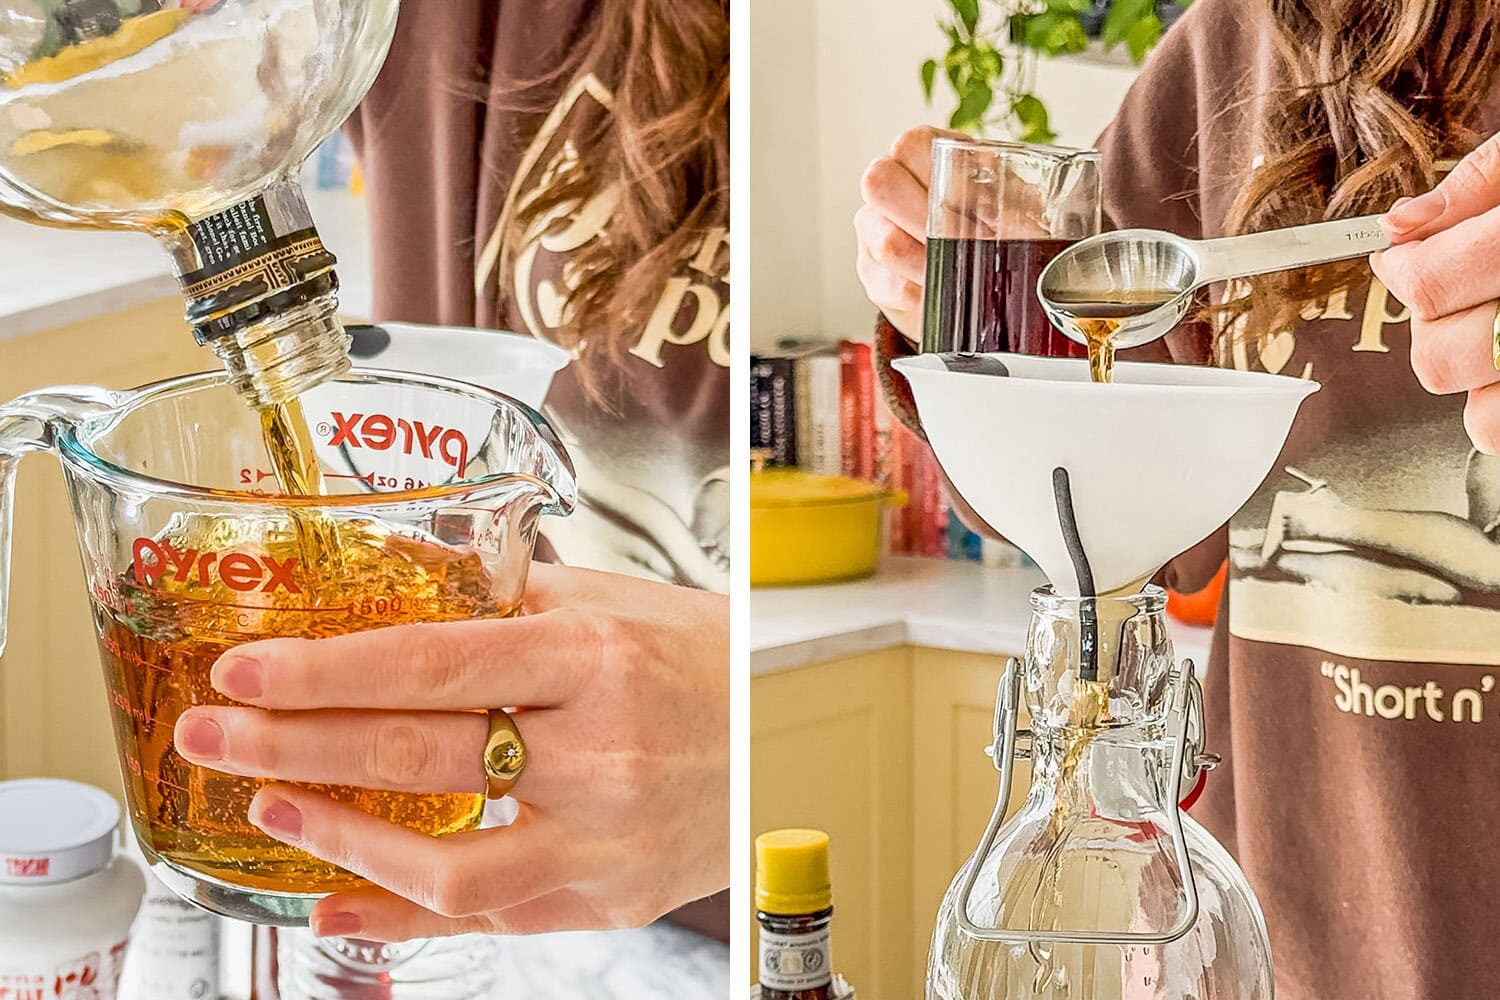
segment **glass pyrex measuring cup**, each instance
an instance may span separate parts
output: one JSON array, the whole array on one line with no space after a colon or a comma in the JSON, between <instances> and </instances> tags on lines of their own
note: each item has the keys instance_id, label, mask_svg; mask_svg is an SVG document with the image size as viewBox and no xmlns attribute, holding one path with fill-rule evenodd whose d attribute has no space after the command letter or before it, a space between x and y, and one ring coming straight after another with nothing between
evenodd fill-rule
<instances>
[{"instance_id":1,"label":"glass pyrex measuring cup","mask_svg":"<svg viewBox=\"0 0 1500 1000\"><path fill-rule=\"evenodd\" d=\"M569 514L577 498L571 462L546 421L526 405L494 392L431 376L359 370L300 395L328 496L279 497L258 415L237 396L222 373L182 377L124 393L76 386L36 391L0 406L0 651L8 580L12 485L19 457L31 451L51 450L63 463L96 624L129 812L138 841L155 873L176 892L217 913L261 923L301 924L322 894L359 884L351 874L265 836L245 819L250 798L263 782L190 766L172 747L173 728L182 711L193 704L227 704L210 686L209 670L221 652L246 641L275 636L323 637L396 624L508 616L519 613L540 514ZM412 794L329 787L326 792L376 815L437 835L472 829L481 818L483 795Z\"/></svg>"},{"instance_id":2,"label":"glass pyrex measuring cup","mask_svg":"<svg viewBox=\"0 0 1500 1000\"><path fill-rule=\"evenodd\" d=\"M923 352L965 355L997 351L1049 356L1082 356L1084 350L1053 328L1036 295L1037 278L1046 264L1072 243L1101 231L1100 155L1093 150L971 139L937 139L933 144L926 245Z\"/></svg>"}]
</instances>

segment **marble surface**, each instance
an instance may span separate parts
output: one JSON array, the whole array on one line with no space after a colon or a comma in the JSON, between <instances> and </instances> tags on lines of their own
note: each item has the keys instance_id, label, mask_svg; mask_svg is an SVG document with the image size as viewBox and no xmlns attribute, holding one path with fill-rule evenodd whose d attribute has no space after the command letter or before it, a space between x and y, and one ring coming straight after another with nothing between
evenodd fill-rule
<instances>
[{"instance_id":1,"label":"marble surface","mask_svg":"<svg viewBox=\"0 0 1500 1000\"><path fill-rule=\"evenodd\" d=\"M1044 582L1038 570L984 567L978 563L898 557L885 560L876 576L848 583L806 587L753 589L751 593L751 674L758 675L901 645L1003 655L1022 652L1029 618L1028 593ZM1205 672L1211 637L1209 629L1172 622L1171 633L1179 658L1192 657L1201 676Z\"/></svg>"},{"instance_id":2,"label":"marble surface","mask_svg":"<svg viewBox=\"0 0 1500 1000\"><path fill-rule=\"evenodd\" d=\"M0 216L0 339L20 336L116 312L179 293L166 252L145 234L48 229ZM307 200L326 246L338 257L342 310L348 316L369 317L371 305L369 230L364 200L344 192L307 189Z\"/></svg>"},{"instance_id":3,"label":"marble surface","mask_svg":"<svg viewBox=\"0 0 1500 1000\"><path fill-rule=\"evenodd\" d=\"M729 996L729 947L686 930L663 923L642 929L607 932L579 932L506 939L501 943L504 966L501 995L532 1000L720 1000Z\"/></svg>"},{"instance_id":4,"label":"marble surface","mask_svg":"<svg viewBox=\"0 0 1500 1000\"><path fill-rule=\"evenodd\" d=\"M497 939L502 967L495 996L533 1000L720 1000L729 996L729 946L664 922L642 929L601 932L575 932ZM224 1000L249 1000L251 930L249 925L226 921L221 943L220 966Z\"/></svg>"}]
</instances>

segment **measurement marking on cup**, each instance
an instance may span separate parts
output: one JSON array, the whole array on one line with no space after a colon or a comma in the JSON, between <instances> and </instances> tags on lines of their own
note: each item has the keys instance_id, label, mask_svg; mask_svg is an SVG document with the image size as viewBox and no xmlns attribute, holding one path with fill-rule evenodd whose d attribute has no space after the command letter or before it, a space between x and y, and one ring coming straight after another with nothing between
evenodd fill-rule
<instances>
[{"instance_id":1,"label":"measurement marking on cup","mask_svg":"<svg viewBox=\"0 0 1500 1000\"><path fill-rule=\"evenodd\" d=\"M154 783L174 789L190 795L194 792L187 787L161 777L159 771L148 771L143 769L142 774L143 779L148 780Z\"/></svg>"},{"instance_id":2,"label":"measurement marking on cup","mask_svg":"<svg viewBox=\"0 0 1500 1000\"><path fill-rule=\"evenodd\" d=\"M300 607L275 605L245 604L209 598L197 598L156 588L141 586L141 591L153 594L179 604L191 604L204 607L224 608L269 613L348 613L354 610L352 605L320 607Z\"/></svg>"}]
</instances>

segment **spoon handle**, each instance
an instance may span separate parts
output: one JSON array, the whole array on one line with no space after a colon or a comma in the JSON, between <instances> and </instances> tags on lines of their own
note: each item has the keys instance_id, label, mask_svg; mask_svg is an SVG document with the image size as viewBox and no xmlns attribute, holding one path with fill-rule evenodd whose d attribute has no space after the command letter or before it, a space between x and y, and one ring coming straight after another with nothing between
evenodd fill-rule
<instances>
[{"instance_id":1,"label":"spoon handle","mask_svg":"<svg viewBox=\"0 0 1500 1000\"><path fill-rule=\"evenodd\" d=\"M1380 222L1381 216L1373 215L1317 223L1238 236L1202 241L1197 244L1199 259L1199 282L1204 284L1364 256L1389 247L1389 240Z\"/></svg>"}]
</instances>

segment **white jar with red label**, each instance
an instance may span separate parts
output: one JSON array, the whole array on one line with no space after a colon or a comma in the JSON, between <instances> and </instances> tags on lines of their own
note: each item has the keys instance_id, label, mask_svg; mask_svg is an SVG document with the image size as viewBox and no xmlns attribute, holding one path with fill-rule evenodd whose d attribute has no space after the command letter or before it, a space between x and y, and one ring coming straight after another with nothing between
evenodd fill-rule
<instances>
[{"instance_id":1,"label":"white jar with red label","mask_svg":"<svg viewBox=\"0 0 1500 1000\"><path fill-rule=\"evenodd\" d=\"M144 874L134 862L116 853L120 809L114 798L99 789L65 780L34 779L0 783L0 997L4 1000L114 1000L131 926L145 892Z\"/></svg>"}]
</instances>

